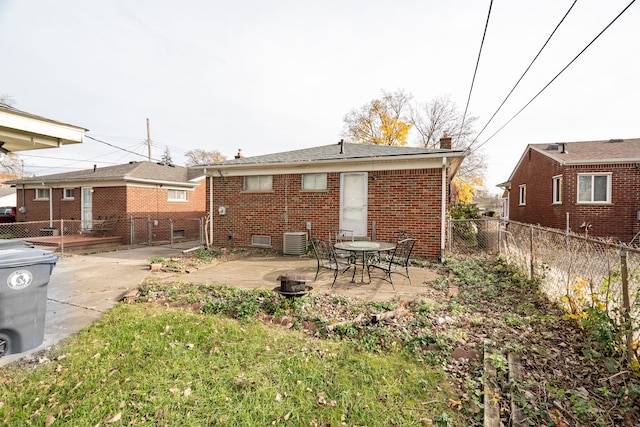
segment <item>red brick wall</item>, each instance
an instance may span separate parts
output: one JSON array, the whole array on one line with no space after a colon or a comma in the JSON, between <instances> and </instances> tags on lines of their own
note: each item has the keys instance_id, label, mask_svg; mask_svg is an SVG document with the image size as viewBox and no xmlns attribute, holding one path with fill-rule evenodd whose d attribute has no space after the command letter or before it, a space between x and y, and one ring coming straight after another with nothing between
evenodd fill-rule
<instances>
[{"instance_id":1,"label":"red brick wall","mask_svg":"<svg viewBox=\"0 0 640 427\"><path fill-rule=\"evenodd\" d=\"M540 225L564 230L566 226L566 213L569 213L569 225L571 232L584 233L583 223L589 225L588 234L597 237L614 237L627 244L640 230L640 223L637 219L637 213L640 209L640 171L635 164L597 165L575 165L564 167L541 154L531 149L511 179L510 208L509 216L511 220ZM577 173L612 172L612 204L597 204L593 205L577 204ZM552 176L563 175L563 199L561 205L552 205ZM526 184L527 188L526 206L518 206L518 190L520 184Z\"/></svg>"},{"instance_id":2,"label":"red brick wall","mask_svg":"<svg viewBox=\"0 0 640 427\"><path fill-rule=\"evenodd\" d=\"M243 192L243 177L213 177L214 213L213 217L214 237L213 245L230 246L234 243L241 247L251 246L251 235L271 235L272 247L282 251L282 236L284 232L306 231L306 222L312 222L311 238L328 238L330 230L338 230L340 222L340 173L327 173L327 190L314 192L301 191L301 174L273 175L273 191L265 193ZM441 169L424 170L392 171L377 171L368 173L368 236L372 235L372 224L376 223L376 240L391 240L398 231L409 231L418 239L413 253L419 256L435 260L440 257ZM227 214L223 216L217 215L217 208L223 205L227 207Z\"/></svg>"},{"instance_id":3,"label":"red brick wall","mask_svg":"<svg viewBox=\"0 0 640 427\"><path fill-rule=\"evenodd\" d=\"M552 205L553 184L552 177L563 174L562 166L548 157L533 150L529 149L511 180L510 204L509 209L509 219L525 223L538 224L543 226L564 229L565 225L565 214L567 202L566 177L563 176L563 204L557 205ZM519 188L521 184L526 184L526 205L519 207Z\"/></svg>"}]
</instances>

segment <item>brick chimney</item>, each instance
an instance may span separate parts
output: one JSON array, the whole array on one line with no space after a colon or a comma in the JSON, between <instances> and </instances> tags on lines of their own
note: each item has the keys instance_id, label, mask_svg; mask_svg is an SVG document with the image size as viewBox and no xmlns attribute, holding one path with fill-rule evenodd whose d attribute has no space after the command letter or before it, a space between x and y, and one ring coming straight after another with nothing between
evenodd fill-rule
<instances>
[{"instance_id":1,"label":"brick chimney","mask_svg":"<svg viewBox=\"0 0 640 427\"><path fill-rule=\"evenodd\" d=\"M452 138L446 133L445 132L439 141L441 150L442 149L451 149L452 147Z\"/></svg>"},{"instance_id":2,"label":"brick chimney","mask_svg":"<svg viewBox=\"0 0 640 427\"><path fill-rule=\"evenodd\" d=\"M236 159L242 158L243 156L241 152L241 149L238 149L238 153L233 157Z\"/></svg>"}]
</instances>

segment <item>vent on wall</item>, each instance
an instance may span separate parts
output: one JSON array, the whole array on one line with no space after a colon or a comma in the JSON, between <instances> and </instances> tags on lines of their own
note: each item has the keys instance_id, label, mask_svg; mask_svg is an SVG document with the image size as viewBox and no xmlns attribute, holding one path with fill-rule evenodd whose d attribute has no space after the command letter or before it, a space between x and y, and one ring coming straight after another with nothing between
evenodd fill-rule
<instances>
[{"instance_id":1,"label":"vent on wall","mask_svg":"<svg viewBox=\"0 0 640 427\"><path fill-rule=\"evenodd\" d=\"M307 243L306 232L289 232L283 234L283 253L286 255L303 255L306 251Z\"/></svg>"},{"instance_id":2,"label":"vent on wall","mask_svg":"<svg viewBox=\"0 0 640 427\"><path fill-rule=\"evenodd\" d=\"M257 235L252 235L251 238L251 246L270 247L271 245L271 236Z\"/></svg>"}]
</instances>

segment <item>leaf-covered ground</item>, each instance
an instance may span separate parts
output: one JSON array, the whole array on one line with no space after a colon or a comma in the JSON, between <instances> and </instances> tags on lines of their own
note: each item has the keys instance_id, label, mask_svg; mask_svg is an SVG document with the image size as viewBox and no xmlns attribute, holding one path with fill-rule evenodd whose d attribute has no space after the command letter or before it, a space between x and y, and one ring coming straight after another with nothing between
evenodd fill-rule
<instances>
[{"instance_id":1,"label":"leaf-covered ground","mask_svg":"<svg viewBox=\"0 0 640 427\"><path fill-rule=\"evenodd\" d=\"M450 376L450 381L459 392L460 400L449 403L465 415L469 425L482 425L484 389L495 389L491 396L499 403L501 416L506 426L510 418L512 400L521 408L525 425L578 426L640 426L640 377L624 363L621 354L603 352L603 343L595 340L573 320L563 319L563 312L539 294L535 284L525 279L499 258L471 258L462 260L451 260L444 266L424 266L439 269L444 278L428 284L427 291L415 300L374 303L329 294L309 295L302 298L285 298L268 290L243 291L201 283L147 283L133 301L153 302L210 313L221 313L238 318L255 318L287 328L299 329L321 338L349 340L362 351L383 352L408 352L426 364L442 364ZM522 372L520 378L509 377L507 358L510 353L521 358ZM498 376L485 384L483 362L484 353L490 354L490 361Z\"/></svg>"}]
</instances>

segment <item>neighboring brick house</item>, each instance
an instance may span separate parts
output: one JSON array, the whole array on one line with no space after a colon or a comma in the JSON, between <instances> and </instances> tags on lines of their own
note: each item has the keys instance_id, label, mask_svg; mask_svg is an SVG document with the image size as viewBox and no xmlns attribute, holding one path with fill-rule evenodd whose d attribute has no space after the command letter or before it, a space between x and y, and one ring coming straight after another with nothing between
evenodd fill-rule
<instances>
[{"instance_id":1,"label":"neighboring brick house","mask_svg":"<svg viewBox=\"0 0 640 427\"><path fill-rule=\"evenodd\" d=\"M504 217L519 222L528 223L606 238L613 237L624 243L637 243L640 230L640 138L528 145L507 182L499 185L505 189L507 211Z\"/></svg>"},{"instance_id":2,"label":"neighboring brick house","mask_svg":"<svg viewBox=\"0 0 640 427\"><path fill-rule=\"evenodd\" d=\"M235 159L212 164L195 166L207 173L207 198L213 226L208 232L214 245L267 246L283 252L284 233L307 233L312 237L327 238L338 229L352 229L356 238L371 238L388 241L401 231L410 231L417 239L414 254L431 259L440 259L444 256L446 221L450 183L464 157L464 152L450 149L450 138L443 138L440 149L341 143L280 153L245 158L237 155Z\"/></svg>"},{"instance_id":3,"label":"neighboring brick house","mask_svg":"<svg viewBox=\"0 0 640 427\"><path fill-rule=\"evenodd\" d=\"M83 230L91 229L93 221L116 217L118 220L112 233L123 237L126 243L132 242L131 229L131 218L147 219L156 226L162 225L163 229L152 230L158 240L168 239L169 228L163 220L180 220L203 218L206 214L204 174L200 171L183 167L165 165L144 161L113 166L44 176L25 178L8 182L16 186L19 211L16 221L80 220ZM146 228L138 227L134 232L147 232ZM192 221L192 226L198 228L198 222Z\"/></svg>"}]
</instances>

